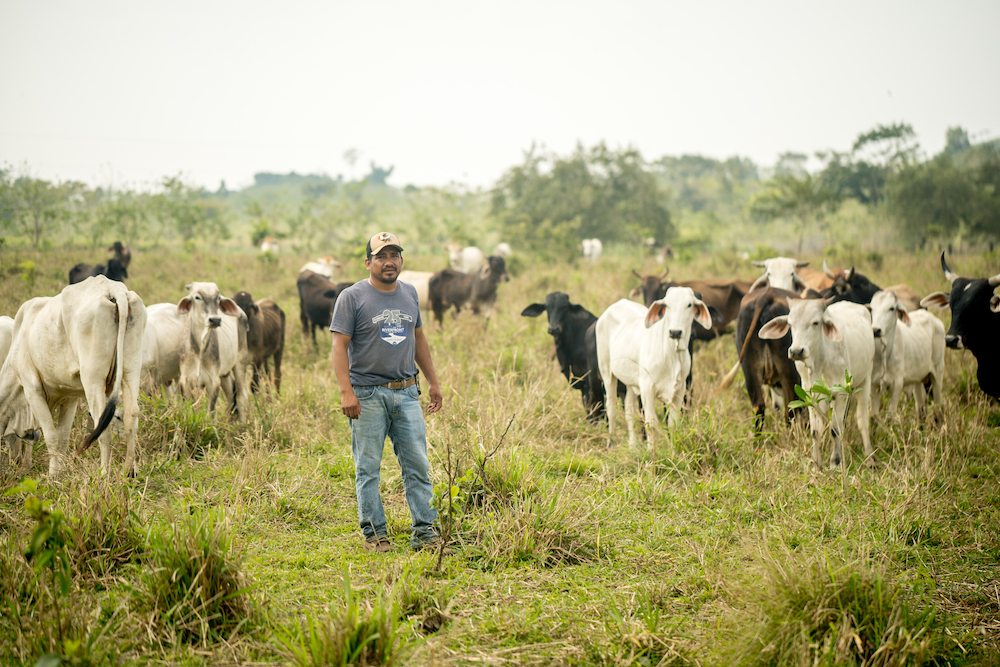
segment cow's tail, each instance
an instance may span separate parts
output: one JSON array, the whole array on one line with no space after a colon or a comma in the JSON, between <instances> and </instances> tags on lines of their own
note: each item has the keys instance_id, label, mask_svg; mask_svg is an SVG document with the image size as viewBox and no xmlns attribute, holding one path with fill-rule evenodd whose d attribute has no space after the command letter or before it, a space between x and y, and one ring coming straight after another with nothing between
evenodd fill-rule
<instances>
[{"instance_id":1,"label":"cow's tail","mask_svg":"<svg viewBox=\"0 0 1000 667\"><path fill-rule=\"evenodd\" d=\"M129 321L130 313L127 293L123 292L117 295L108 293L107 297L116 307L115 320L117 324L117 331L115 352L106 377L105 386L105 393L108 401L93 431L86 436L77 453L83 453L107 429L114 417L117 407L122 387L122 379L124 363L124 348L126 329Z\"/></svg>"},{"instance_id":2,"label":"cow's tail","mask_svg":"<svg viewBox=\"0 0 1000 667\"><path fill-rule=\"evenodd\" d=\"M743 360L749 345L750 338L754 335L760 314L766 304L770 302L773 295L772 289L768 289L766 292L756 299L755 304L754 314L742 346L738 361L733 366L716 389L713 395L717 396L730 387L734 380Z\"/></svg>"}]
</instances>

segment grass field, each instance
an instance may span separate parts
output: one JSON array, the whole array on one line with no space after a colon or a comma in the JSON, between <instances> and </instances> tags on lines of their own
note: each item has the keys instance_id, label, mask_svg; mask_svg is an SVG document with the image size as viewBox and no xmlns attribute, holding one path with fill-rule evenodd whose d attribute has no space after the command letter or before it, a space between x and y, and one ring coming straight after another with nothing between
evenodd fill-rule
<instances>
[{"instance_id":1,"label":"grass field","mask_svg":"<svg viewBox=\"0 0 1000 667\"><path fill-rule=\"evenodd\" d=\"M655 451L607 446L607 425L592 425L558 369L544 319L520 318L522 308L558 289L596 314L632 289L640 260L608 253L596 267L575 262L541 266L516 257L513 281L500 285L497 309L490 323L467 316L426 328L445 399L443 411L427 418L432 477L440 492L459 553L442 559L408 549L409 522L399 469L388 446L381 479L394 552L365 553L357 526L349 432L329 358L329 337L315 351L299 332L296 271L309 256L262 261L251 254L197 254L162 250L134 254L129 285L148 304L179 301L191 280L214 280L227 296L241 289L276 300L288 316L282 396L257 395L248 424L239 426L197 404L146 396L141 403L139 479L122 479L123 446L115 449L116 474L101 478L96 446L71 464L69 474L49 480L44 444L37 445L31 475L41 488L9 494L0 501L0 664L33 665L48 652L73 665L601 664L606 665L1000 665L1000 411L985 400L975 383L976 360L967 352L946 351L945 397L922 425L910 404L871 425L878 466L860 464L860 436L850 418L845 439L847 465L819 472L810 465L808 436L777 424L770 412L764 436L755 439L742 379L717 399L713 387L737 359L732 335L696 347L692 404L670 438L658 438ZM0 314L13 316L24 299L61 291L67 270L91 251L0 252ZM948 287L934 254L887 256L881 270L857 266L879 285L907 282L923 294ZM755 277L755 269L734 255L718 254L671 266L672 278ZM966 255L953 258L952 269L970 277L996 274L996 256ZM61 526L25 508L28 495L48 500L66 516ZM52 530L37 539L31 564L23 557L39 524ZM405 268L435 271L444 260L422 259ZM80 415L74 429L74 445L81 440L87 417ZM348 279L365 277L361 264L347 268ZM21 481L5 470L4 490Z\"/></svg>"}]
</instances>

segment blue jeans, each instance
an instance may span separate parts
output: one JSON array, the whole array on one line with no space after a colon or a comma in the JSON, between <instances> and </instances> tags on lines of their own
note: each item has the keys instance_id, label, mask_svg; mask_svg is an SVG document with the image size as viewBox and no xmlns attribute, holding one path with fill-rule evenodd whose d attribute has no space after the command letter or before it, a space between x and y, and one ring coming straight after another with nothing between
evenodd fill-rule
<instances>
[{"instance_id":1,"label":"blue jeans","mask_svg":"<svg viewBox=\"0 0 1000 667\"><path fill-rule=\"evenodd\" d=\"M379 489L380 471L385 438L389 437L402 471L405 494L411 517L411 545L415 548L437 537L434 525L438 513L430 504L433 494L430 480L424 417L418 398L418 388L414 385L405 389L395 390L380 386L353 386L360 404L361 416L351 421L352 449L355 466L355 478L359 520L365 539L369 541L387 535L387 524Z\"/></svg>"}]
</instances>

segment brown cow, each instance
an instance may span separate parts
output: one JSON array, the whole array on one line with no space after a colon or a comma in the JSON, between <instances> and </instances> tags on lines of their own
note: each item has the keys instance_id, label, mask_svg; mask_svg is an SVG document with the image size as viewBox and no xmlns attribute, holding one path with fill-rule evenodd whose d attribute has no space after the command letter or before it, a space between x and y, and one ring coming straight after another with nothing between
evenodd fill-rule
<instances>
[{"instance_id":1,"label":"brown cow","mask_svg":"<svg viewBox=\"0 0 1000 667\"><path fill-rule=\"evenodd\" d=\"M664 282L667 270L660 276L648 275L643 277L633 269L633 274L641 280L641 286L636 288L629 294L629 298L637 298L641 292L645 304L648 308L655 300L664 298L668 288L677 286L689 288L696 292L713 313L713 325L711 329L706 329L697 322L693 322L692 335L699 340L711 340L721 335L729 323L736 319L739 313L741 299L749 292L750 283L745 281L705 280L677 281Z\"/></svg>"},{"instance_id":2,"label":"brown cow","mask_svg":"<svg viewBox=\"0 0 1000 667\"><path fill-rule=\"evenodd\" d=\"M340 292L353 284L352 282L343 282L335 284L325 277L311 271L304 271L298 276L297 285L300 298L300 319L303 336L307 336L311 333L314 346L318 346L315 332L318 327L328 331L332 318L332 314L336 299Z\"/></svg>"},{"instance_id":3,"label":"brown cow","mask_svg":"<svg viewBox=\"0 0 1000 667\"><path fill-rule=\"evenodd\" d=\"M475 315L485 308L488 321L496 296L496 287L501 280L509 281L510 277L506 270L503 256L490 256L487 262L476 273L468 274L450 269L445 269L437 273L430 279L428 287L431 304L435 319L441 325L444 312L450 307L454 307L457 314L467 302Z\"/></svg>"},{"instance_id":4,"label":"brown cow","mask_svg":"<svg viewBox=\"0 0 1000 667\"><path fill-rule=\"evenodd\" d=\"M264 299L255 302L249 293L242 291L231 297L248 317L247 346L250 360L253 366L252 391L256 393L259 387L261 376L269 376L268 358L274 356L274 372L273 381L276 393L280 394L281 374L281 364L285 335L285 315L281 308L272 300Z\"/></svg>"}]
</instances>

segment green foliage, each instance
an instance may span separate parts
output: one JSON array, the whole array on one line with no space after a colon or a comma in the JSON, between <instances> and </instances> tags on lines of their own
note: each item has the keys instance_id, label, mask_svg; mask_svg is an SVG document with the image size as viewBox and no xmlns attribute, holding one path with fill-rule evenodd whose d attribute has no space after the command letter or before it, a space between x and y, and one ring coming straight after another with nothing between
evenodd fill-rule
<instances>
[{"instance_id":1,"label":"green foliage","mask_svg":"<svg viewBox=\"0 0 1000 667\"><path fill-rule=\"evenodd\" d=\"M752 216L760 220L769 220L789 216L796 218L799 222L799 235L798 254L802 252L804 234L807 226L811 221L821 220L838 206L839 200L835 191L831 190L823 179L807 173L800 177L790 173L775 175L768 183L765 189L754 195L749 202L749 209Z\"/></svg>"},{"instance_id":2,"label":"green foliage","mask_svg":"<svg viewBox=\"0 0 1000 667\"><path fill-rule=\"evenodd\" d=\"M826 417L829 419L834 407L831 401L833 394L845 394L849 399L853 394L853 383L849 372L845 371L845 377L844 382L828 387L822 379L815 381L808 391L804 390L802 386L797 385L793 388L799 399L789 402L789 409L806 408L818 408L822 402L827 401L829 413Z\"/></svg>"},{"instance_id":3,"label":"green foliage","mask_svg":"<svg viewBox=\"0 0 1000 667\"><path fill-rule=\"evenodd\" d=\"M951 620L937 610L926 596L918 594L911 599L901 587L883 575L846 566L836 567L828 562L807 568L775 566L770 574L770 589L763 601L767 621L748 638L746 650L738 664L758 666L832 665L857 666L953 666L968 664L962 638L950 628Z\"/></svg>"},{"instance_id":4,"label":"green foliage","mask_svg":"<svg viewBox=\"0 0 1000 667\"><path fill-rule=\"evenodd\" d=\"M228 532L227 522L221 512L190 507L181 514L175 514L163 529L151 532L149 539L149 568L145 575L144 600L152 610L152 618L167 638L204 645L229 636L252 620L251 604L247 594L249 589L241 566L242 556L233 546L233 541Z\"/></svg>"},{"instance_id":5,"label":"green foliage","mask_svg":"<svg viewBox=\"0 0 1000 667\"><path fill-rule=\"evenodd\" d=\"M631 149L613 151L601 143L588 150L581 145L570 157L541 154L533 148L526 153L524 163L506 172L492 191L491 213L498 222L505 238L514 238L535 250L546 250L552 257L571 253L580 239L595 237L607 242L624 241L636 243L651 236L663 243L673 238L675 231L655 176L647 167L638 151Z\"/></svg>"},{"instance_id":6,"label":"green foliage","mask_svg":"<svg viewBox=\"0 0 1000 667\"><path fill-rule=\"evenodd\" d=\"M225 219L225 209L222 203L212 198L202 189L185 184L179 177L167 177L162 180L163 193L157 196L156 201L160 216L171 223L175 232L185 242L198 238L210 240L228 238L228 229Z\"/></svg>"},{"instance_id":7,"label":"green foliage","mask_svg":"<svg viewBox=\"0 0 1000 667\"><path fill-rule=\"evenodd\" d=\"M341 612L331 611L326 617L320 617L307 613L296 624L275 628L274 639L276 646L295 667L335 667L351 665L391 665L399 660L407 644L397 624L401 614L397 594L394 588L384 595L380 594L373 603L367 604L352 590L349 575L346 571L343 578L344 606Z\"/></svg>"}]
</instances>

